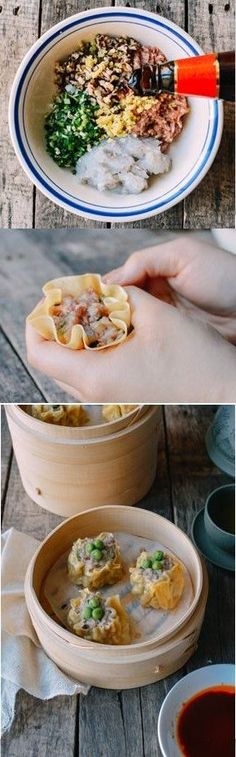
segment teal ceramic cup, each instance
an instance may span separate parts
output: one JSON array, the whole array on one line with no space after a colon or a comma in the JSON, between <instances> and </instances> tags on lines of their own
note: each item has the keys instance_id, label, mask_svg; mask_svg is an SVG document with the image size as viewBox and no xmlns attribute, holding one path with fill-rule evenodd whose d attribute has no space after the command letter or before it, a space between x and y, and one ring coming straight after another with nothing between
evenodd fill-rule
<instances>
[{"instance_id":1,"label":"teal ceramic cup","mask_svg":"<svg viewBox=\"0 0 236 757\"><path fill-rule=\"evenodd\" d=\"M206 531L210 540L216 547L229 553L234 553L235 547L235 488L234 484L229 484L220 487L212 491L207 498L204 513L204 522Z\"/></svg>"}]
</instances>

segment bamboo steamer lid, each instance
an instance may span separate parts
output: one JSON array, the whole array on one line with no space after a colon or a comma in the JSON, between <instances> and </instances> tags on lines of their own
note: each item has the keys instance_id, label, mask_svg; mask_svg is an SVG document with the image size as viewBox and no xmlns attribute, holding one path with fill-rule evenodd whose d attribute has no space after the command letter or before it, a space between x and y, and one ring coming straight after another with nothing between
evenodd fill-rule
<instances>
[{"instance_id":1,"label":"bamboo steamer lid","mask_svg":"<svg viewBox=\"0 0 236 757\"><path fill-rule=\"evenodd\" d=\"M61 669L76 679L105 688L131 688L147 684L161 679L174 672L183 665L195 650L204 616L208 590L208 583L206 569L190 539L172 523L163 517L138 508L122 507L103 507L87 511L67 520L51 533L39 548L29 566L25 582L25 593L27 605L32 621L41 643L46 652ZM167 549L174 551L184 563L190 574L193 587L193 600L178 622L173 619L173 626L169 633L125 646L102 645L79 638L63 627L48 615L42 599L43 582L48 572L59 556L67 550L78 536L94 536L102 530L121 531L151 539L157 538Z\"/></svg>"},{"instance_id":2,"label":"bamboo steamer lid","mask_svg":"<svg viewBox=\"0 0 236 757\"><path fill-rule=\"evenodd\" d=\"M102 430L101 434L96 436L91 435L92 427L70 428L41 422L25 413L19 406L9 404L6 408L8 422L22 483L28 495L39 505L50 511L62 516L67 517L87 508L98 506L116 504L134 505L149 491L155 477L157 461L157 448L159 419L161 408L157 406L142 406L138 412L128 419L124 428L117 424L118 431L114 431L113 423L107 434L107 424L101 424Z\"/></svg>"}]
</instances>

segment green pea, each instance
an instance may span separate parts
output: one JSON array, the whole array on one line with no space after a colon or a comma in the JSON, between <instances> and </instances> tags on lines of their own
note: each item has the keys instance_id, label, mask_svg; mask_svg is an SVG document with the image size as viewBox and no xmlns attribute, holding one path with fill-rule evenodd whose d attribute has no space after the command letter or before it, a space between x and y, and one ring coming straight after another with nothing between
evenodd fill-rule
<instances>
[{"instance_id":1,"label":"green pea","mask_svg":"<svg viewBox=\"0 0 236 757\"><path fill-rule=\"evenodd\" d=\"M86 606L83 611L83 618L86 619L90 619L92 616L92 609L88 606Z\"/></svg>"},{"instance_id":2,"label":"green pea","mask_svg":"<svg viewBox=\"0 0 236 757\"><path fill-rule=\"evenodd\" d=\"M86 553L89 554L93 551L94 547L94 544L91 542L89 542L86 546Z\"/></svg>"},{"instance_id":3,"label":"green pea","mask_svg":"<svg viewBox=\"0 0 236 757\"><path fill-rule=\"evenodd\" d=\"M162 563L159 561L155 560L152 564L152 568L155 570L161 570L162 566Z\"/></svg>"},{"instance_id":4,"label":"green pea","mask_svg":"<svg viewBox=\"0 0 236 757\"><path fill-rule=\"evenodd\" d=\"M96 607L100 607L100 600L97 598L95 597L89 600L89 607L93 609L98 608Z\"/></svg>"},{"instance_id":5,"label":"green pea","mask_svg":"<svg viewBox=\"0 0 236 757\"><path fill-rule=\"evenodd\" d=\"M164 555L163 551L159 551L155 552L153 556L155 558L153 559L159 561L163 560L164 556Z\"/></svg>"},{"instance_id":6,"label":"green pea","mask_svg":"<svg viewBox=\"0 0 236 757\"><path fill-rule=\"evenodd\" d=\"M141 567L144 569L151 568L152 566L152 561L148 559L144 559L141 565Z\"/></svg>"},{"instance_id":7,"label":"green pea","mask_svg":"<svg viewBox=\"0 0 236 757\"><path fill-rule=\"evenodd\" d=\"M92 618L95 620L101 620L104 614L104 613L101 607L98 607L92 610Z\"/></svg>"},{"instance_id":8,"label":"green pea","mask_svg":"<svg viewBox=\"0 0 236 757\"><path fill-rule=\"evenodd\" d=\"M102 551L101 551L97 549L93 549L91 553L92 558L97 561L99 561L101 560L103 555L102 556Z\"/></svg>"},{"instance_id":9,"label":"green pea","mask_svg":"<svg viewBox=\"0 0 236 757\"><path fill-rule=\"evenodd\" d=\"M94 545L98 550L102 550L104 549L104 545L102 541L103 540L97 539L94 541Z\"/></svg>"}]
</instances>

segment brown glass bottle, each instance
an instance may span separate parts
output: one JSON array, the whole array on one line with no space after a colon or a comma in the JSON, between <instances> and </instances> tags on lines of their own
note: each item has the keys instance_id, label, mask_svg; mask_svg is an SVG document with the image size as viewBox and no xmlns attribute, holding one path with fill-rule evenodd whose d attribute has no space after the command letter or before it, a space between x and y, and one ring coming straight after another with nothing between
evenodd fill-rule
<instances>
[{"instance_id":1,"label":"brown glass bottle","mask_svg":"<svg viewBox=\"0 0 236 757\"><path fill-rule=\"evenodd\" d=\"M137 94L142 95L153 95L162 92L185 95L195 95L203 97L218 98L231 101L235 100L235 52L225 52L223 53L212 53L211 54L172 61L154 66L145 65L141 68L134 71L129 83L130 88Z\"/></svg>"}]
</instances>

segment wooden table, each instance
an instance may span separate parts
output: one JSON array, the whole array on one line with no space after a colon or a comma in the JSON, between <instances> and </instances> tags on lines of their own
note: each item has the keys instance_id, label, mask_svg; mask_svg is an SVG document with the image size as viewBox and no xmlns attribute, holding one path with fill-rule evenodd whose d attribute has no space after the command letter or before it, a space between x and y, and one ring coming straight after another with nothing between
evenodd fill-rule
<instances>
[{"instance_id":1,"label":"wooden table","mask_svg":"<svg viewBox=\"0 0 236 757\"><path fill-rule=\"evenodd\" d=\"M25 346L25 318L39 300L43 284L50 279L63 275L97 272L102 274L121 264L135 250L166 241L177 236L173 232L161 231L157 232L145 230L120 230L111 234L103 229L97 230L69 229L71 230L39 231L11 231L5 230L0 233L0 251L1 267L0 271L1 313L0 348L1 352L0 373L0 402L36 402L44 399L50 402L72 400L68 395L64 395L54 382L27 364ZM212 242L211 235L207 232L196 232L202 238Z\"/></svg>"},{"instance_id":2,"label":"wooden table","mask_svg":"<svg viewBox=\"0 0 236 757\"><path fill-rule=\"evenodd\" d=\"M3 738L2 751L3 757L49 757L134 757L161 757L157 739L157 720L160 707L166 694L177 681L188 672L210 663L232 662L234 658L234 641L233 602L234 576L209 564L209 595L205 618L197 650L185 668L163 681L138 689L127 691L113 691L91 688L87 696L58 697L48 702L42 702L21 691L17 696L15 719L9 734ZM207 428L214 415L214 408L206 406L166 406L162 413L156 479L150 492L139 504L172 520L189 535L193 515L204 505L207 493L215 487L230 480L215 467L207 456L204 439ZM2 479L3 495L3 530L12 526L41 540L60 522L60 518L41 509L29 499L22 487L16 463L12 452L8 430L3 417L2 441L3 459Z\"/></svg>"},{"instance_id":3,"label":"wooden table","mask_svg":"<svg viewBox=\"0 0 236 757\"><path fill-rule=\"evenodd\" d=\"M96 6L126 5L125 0L98 0L67 0L21 0L20 5L14 0L2 0L0 20L2 29L1 62L2 81L0 85L1 101L1 123L3 134L3 148L2 187L4 194L2 217L2 228L20 228L97 227L103 224L84 220L80 217L70 214L52 203L35 188L25 174L19 164L10 141L7 123L8 100L13 78L24 55L39 36L54 24L76 12ZM234 225L233 171L234 161L233 149L234 141L234 108L232 104L225 104L225 125L221 146L213 165L205 178L192 194L172 209L155 217L128 225L136 227L177 229L223 227L230 227ZM132 0L132 6L161 14L171 20L190 33L206 52L214 50L224 51L234 48L234 12L233 3L220 0L210 3L205 0L163 0L157 3L153 0ZM119 227L120 223L112 226Z\"/></svg>"}]
</instances>

